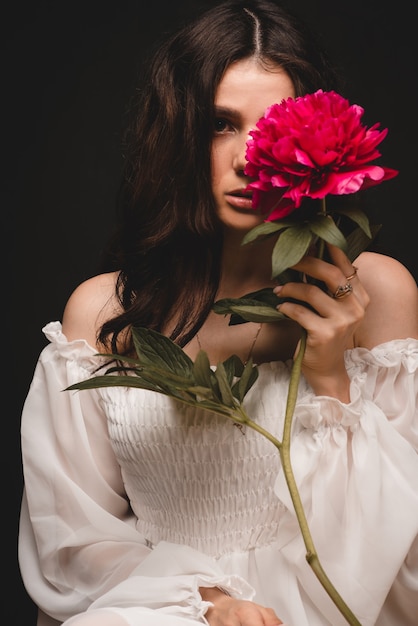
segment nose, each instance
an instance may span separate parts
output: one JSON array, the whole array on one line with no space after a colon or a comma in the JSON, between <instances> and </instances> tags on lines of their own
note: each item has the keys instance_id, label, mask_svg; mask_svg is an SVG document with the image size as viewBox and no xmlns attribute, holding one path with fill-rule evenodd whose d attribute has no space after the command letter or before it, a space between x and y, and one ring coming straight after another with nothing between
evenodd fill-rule
<instances>
[{"instance_id":1,"label":"nose","mask_svg":"<svg viewBox=\"0 0 418 626\"><path fill-rule=\"evenodd\" d=\"M249 131L247 132L242 132L237 135L234 150L233 163L233 167L236 173L240 176L245 176L244 171L247 161L245 157L246 152L247 148L247 142L250 138Z\"/></svg>"}]
</instances>

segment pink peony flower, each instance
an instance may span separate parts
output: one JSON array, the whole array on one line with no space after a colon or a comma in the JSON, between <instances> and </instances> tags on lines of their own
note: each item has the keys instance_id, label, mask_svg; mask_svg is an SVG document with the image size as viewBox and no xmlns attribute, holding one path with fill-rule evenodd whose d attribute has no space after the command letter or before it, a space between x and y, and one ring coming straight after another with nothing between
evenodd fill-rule
<instances>
[{"instance_id":1,"label":"pink peony flower","mask_svg":"<svg viewBox=\"0 0 418 626\"><path fill-rule=\"evenodd\" d=\"M289 98L269 107L250 134L252 138L247 143L245 175L256 179L246 187L253 191L253 208L259 208L268 215L267 221L283 218L299 207L304 197L321 199L329 194L338 195L350 194L380 183L397 175L398 171L373 164L372 161L381 156L376 148L386 136L388 129L378 130L379 122L368 128L360 123L365 109L357 105L350 105L348 101L334 91L326 92L319 90L314 93L293 99Z\"/></svg>"}]
</instances>

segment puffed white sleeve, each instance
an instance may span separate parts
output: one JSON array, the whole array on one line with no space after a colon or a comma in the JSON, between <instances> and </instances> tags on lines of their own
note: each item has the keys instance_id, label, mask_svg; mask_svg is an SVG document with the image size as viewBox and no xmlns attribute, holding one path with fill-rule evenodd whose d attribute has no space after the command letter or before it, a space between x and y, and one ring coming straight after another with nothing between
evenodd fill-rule
<instances>
[{"instance_id":1,"label":"puffed white sleeve","mask_svg":"<svg viewBox=\"0 0 418 626\"><path fill-rule=\"evenodd\" d=\"M370 351L358 348L347 353L346 363L351 382L351 402L346 405L331 397L315 396L305 387L295 412L291 445L291 462L314 544L322 566L333 584L363 626L398 624L412 626L417 624L418 600L418 340L407 339L388 342ZM343 626L347 623L324 591L306 561L304 547L284 476L280 473L275 486L276 494L288 509L281 530L282 552L297 570L297 574L311 602L317 605L333 626Z\"/></svg>"},{"instance_id":2,"label":"puffed white sleeve","mask_svg":"<svg viewBox=\"0 0 418 626\"><path fill-rule=\"evenodd\" d=\"M22 503L19 533L19 562L23 580L29 594L40 609L60 622L93 606L112 605L116 607L147 606L154 609L165 598L167 604L173 603L172 616L201 619L210 604L203 602L198 590L200 586L219 586L232 595L251 597L253 590L242 579L224 574L214 560L186 546L179 547L165 543L152 550L136 528L136 522L125 493L119 467L109 441L106 420L97 391L66 392L68 386L91 376L98 365L94 350L83 341L67 342L61 331L60 322L52 322L43 329L50 342L41 352L23 410L21 424L22 453L25 489Z\"/></svg>"}]
</instances>

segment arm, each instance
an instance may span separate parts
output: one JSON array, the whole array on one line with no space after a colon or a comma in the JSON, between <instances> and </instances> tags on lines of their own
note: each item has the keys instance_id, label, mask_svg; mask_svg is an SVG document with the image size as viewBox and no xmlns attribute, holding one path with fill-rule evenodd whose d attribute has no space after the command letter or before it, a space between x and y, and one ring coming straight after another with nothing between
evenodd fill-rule
<instances>
[{"instance_id":1,"label":"arm","mask_svg":"<svg viewBox=\"0 0 418 626\"><path fill-rule=\"evenodd\" d=\"M22 415L22 450L25 485L19 537L19 558L24 582L35 603L47 614L61 621L90 608L130 606L142 613L159 608L173 616L201 618L210 604L202 600L199 588L219 585L230 594L250 599L254 591L244 580L224 573L211 558L186 546L177 546L164 542L152 549L146 540L136 529L136 519L129 505L119 467L109 440L107 425L98 391L66 392L68 386L92 375L99 364L95 349L88 344L95 344L96 322L112 304L113 281L110 274L88 281L79 287L71 297L65 311L65 328L73 341L67 341L58 322L48 325L44 332L51 342L41 354Z\"/></svg>"},{"instance_id":2,"label":"arm","mask_svg":"<svg viewBox=\"0 0 418 626\"><path fill-rule=\"evenodd\" d=\"M42 352L25 405L22 417L22 454L24 467L25 491L19 537L19 556L23 580L34 602L46 613L61 621L88 608L133 607L142 613L158 608L172 616L200 619L210 605L201 598L199 587L219 586L229 594L250 599L254 591L243 579L223 572L214 559L188 547L161 542L152 549L135 527L136 522L125 493L119 467L109 441L106 422L97 391L65 392L67 386L92 374L98 363L93 350L83 341L67 342L56 323L47 326L47 333L54 342Z\"/></svg>"},{"instance_id":3,"label":"arm","mask_svg":"<svg viewBox=\"0 0 418 626\"><path fill-rule=\"evenodd\" d=\"M95 392L72 394L63 391L67 385L86 374L73 358L77 353L77 347L68 348L66 358L59 354L60 349L51 344L44 350L38 363L22 415L22 453L27 507L23 507L19 541L19 554L22 576L30 594L38 605L48 613L61 620L86 608L90 601L132 574L136 566L151 552L135 529L135 521L124 493L121 477L108 440L105 423L98 404ZM90 368L93 363L92 352L90 348ZM83 361L88 366L89 357Z\"/></svg>"}]
</instances>

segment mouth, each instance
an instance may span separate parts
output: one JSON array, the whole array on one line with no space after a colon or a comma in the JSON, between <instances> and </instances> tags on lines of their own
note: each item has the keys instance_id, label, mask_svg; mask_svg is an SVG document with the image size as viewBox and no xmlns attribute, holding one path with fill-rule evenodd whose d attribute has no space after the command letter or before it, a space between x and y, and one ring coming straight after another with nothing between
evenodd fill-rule
<instances>
[{"instance_id":1,"label":"mouth","mask_svg":"<svg viewBox=\"0 0 418 626\"><path fill-rule=\"evenodd\" d=\"M228 203L235 208L248 210L253 208L252 205L252 194L251 190L247 191L243 188L229 191L225 194L225 198Z\"/></svg>"}]
</instances>

